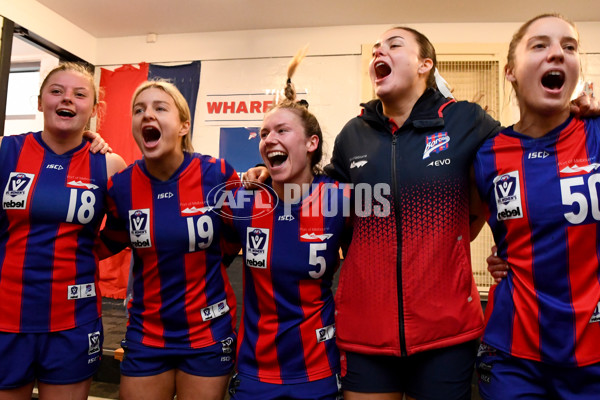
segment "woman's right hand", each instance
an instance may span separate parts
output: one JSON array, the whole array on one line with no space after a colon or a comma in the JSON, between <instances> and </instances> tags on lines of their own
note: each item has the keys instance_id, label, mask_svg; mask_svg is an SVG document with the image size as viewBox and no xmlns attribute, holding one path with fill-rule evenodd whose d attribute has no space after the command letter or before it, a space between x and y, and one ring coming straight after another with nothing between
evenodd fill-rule
<instances>
[{"instance_id":1,"label":"woman's right hand","mask_svg":"<svg viewBox=\"0 0 600 400\"><path fill-rule=\"evenodd\" d=\"M266 167L264 166L259 166L248 169L249 170L242 174L241 180L243 185L246 189L253 189L258 188L259 184L263 184L269 176L270 176Z\"/></svg>"}]
</instances>

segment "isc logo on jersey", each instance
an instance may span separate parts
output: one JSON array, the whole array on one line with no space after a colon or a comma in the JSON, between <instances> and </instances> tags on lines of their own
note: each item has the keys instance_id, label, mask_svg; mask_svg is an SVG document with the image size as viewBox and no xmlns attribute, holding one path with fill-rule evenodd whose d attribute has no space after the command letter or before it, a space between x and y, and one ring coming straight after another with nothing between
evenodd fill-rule
<instances>
[{"instance_id":1,"label":"isc logo on jersey","mask_svg":"<svg viewBox=\"0 0 600 400\"><path fill-rule=\"evenodd\" d=\"M519 218L523 218L521 199L519 176L518 171L512 171L505 174L498 176L493 180L497 209L497 221Z\"/></svg>"},{"instance_id":2,"label":"isc logo on jersey","mask_svg":"<svg viewBox=\"0 0 600 400\"><path fill-rule=\"evenodd\" d=\"M150 209L140 209L138 210L129 210L130 236L130 240L133 246L137 248L147 248L151 247L150 232Z\"/></svg>"},{"instance_id":3,"label":"isc logo on jersey","mask_svg":"<svg viewBox=\"0 0 600 400\"><path fill-rule=\"evenodd\" d=\"M254 268L267 268L266 260L268 251L269 233L269 229L265 229L249 227L247 229L246 256L246 266Z\"/></svg>"},{"instance_id":4,"label":"isc logo on jersey","mask_svg":"<svg viewBox=\"0 0 600 400\"><path fill-rule=\"evenodd\" d=\"M3 201L2 203L3 209L26 209L28 195L34 179L35 175L31 174L15 172L11 172L8 179L3 195Z\"/></svg>"}]
</instances>

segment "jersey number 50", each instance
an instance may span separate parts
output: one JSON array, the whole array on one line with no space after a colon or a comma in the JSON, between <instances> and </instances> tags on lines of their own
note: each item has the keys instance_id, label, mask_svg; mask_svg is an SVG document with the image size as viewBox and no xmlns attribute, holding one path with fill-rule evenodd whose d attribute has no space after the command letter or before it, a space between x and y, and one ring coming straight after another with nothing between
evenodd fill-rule
<instances>
[{"instance_id":1,"label":"jersey number 50","mask_svg":"<svg viewBox=\"0 0 600 400\"><path fill-rule=\"evenodd\" d=\"M565 205L570 205L577 204L579 209L577 213L573 212L563 213L567 221L573 224L579 224L583 222L588 215L588 209L591 209L591 213L594 220L600 221L600 210L598 200L598 193L596 185L600 182L600 174L594 174L589 177L588 182L589 199L591 204L588 204L588 199L585 194L571 190L575 187L584 185L584 180L582 176L564 179L560 180L561 188L562 203Z\"/></svg>"}]
</instances>

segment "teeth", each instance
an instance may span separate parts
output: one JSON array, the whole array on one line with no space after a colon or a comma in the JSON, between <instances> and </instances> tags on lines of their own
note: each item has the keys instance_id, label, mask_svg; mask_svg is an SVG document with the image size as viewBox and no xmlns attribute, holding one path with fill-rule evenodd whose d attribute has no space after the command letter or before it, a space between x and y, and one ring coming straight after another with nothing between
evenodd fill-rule
<instances>
[{"instance_id":1,"label":"teeth","mask_svg":"<svg viewBox=\"0 0 600 400\"><path fill-rule=\"evenodd\" d=\"M272 152L268 153L268 157L282 156L286 156L287 154L283 152L279 151L274 151L276 152Z\"/></svg>"},{"instance_id":2,"label":"teeth","mask_svg":"<svg viewBox=\"0 0 600 400\"><path fill-rule=\"evenodd\" d=\"M57 109L57 114L61 116L66 116L71 117L75 115L75 112L72 111L67 109L59 109L58 111Z\"/></svg>"}]
</instances>

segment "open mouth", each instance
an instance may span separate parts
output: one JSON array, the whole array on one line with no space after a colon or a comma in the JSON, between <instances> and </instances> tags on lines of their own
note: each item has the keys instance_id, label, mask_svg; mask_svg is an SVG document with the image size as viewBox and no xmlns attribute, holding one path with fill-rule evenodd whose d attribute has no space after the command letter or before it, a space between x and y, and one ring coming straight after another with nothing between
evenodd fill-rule
<instances>
[{"instance_id":1,"label":"open mouth","mask_svg":"<svg viewBox=\"0 0 600 400\"><path fill-rule=\"evenodd\" d=\"M71 118L75 116L77 114L73 111L68 109L60 109L56 111L57 115L58 115L61 117L67 117Z\"/></svg>"},{"instance_id":2,"label":"open mouth","mask_svg":"<svg viewBox=\"0 0 600 400\"><path fill-rule=\"evenodd\" d=\"M385 63L381 61L375 62L374 69L377 80L383 78L387 76L391 73L391 68Z\"/></svg>"},{"instance_id":3,"label":"open mouth","mask_svg":"<svg viewBox=\"0 0 600 400\"><path fill-rule=\"evenodd\" d=\"M142 130L142 135L143 139L146 144L152 144L157 142L161 137L161 133L157 128L149 126L150 127L144 127Z\"/></svg>"},{"instance_id":4,"label":"open mouth","mask_svg":"<svg viewBox=\"0 0 600 400\"><path fill-rule=\"evenodd\" d=\"M288 159L288 155L286 153L279 151L274 151L276 152L271 152L267 154L267 157L272 167L277 167L281 165Z\"/></svg>"},{"instance_id":5,"label":"open mouth","mask_svg":"<svg viewBox=\"0 0 600 400\"><path fill-rule=\"evenodd\" d=\"M544 87L550 89L561 89L565 82L565 74L560 71L548 71L542 78L541 82Z\"/></svg>"}]
</instances>

